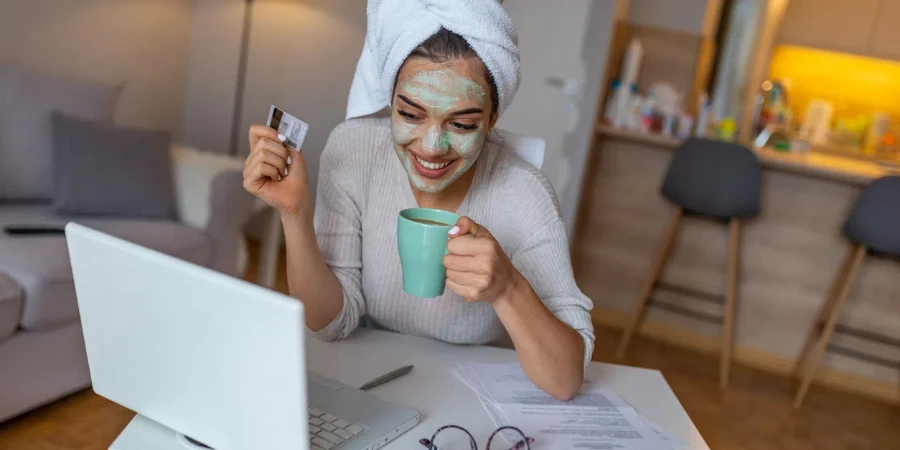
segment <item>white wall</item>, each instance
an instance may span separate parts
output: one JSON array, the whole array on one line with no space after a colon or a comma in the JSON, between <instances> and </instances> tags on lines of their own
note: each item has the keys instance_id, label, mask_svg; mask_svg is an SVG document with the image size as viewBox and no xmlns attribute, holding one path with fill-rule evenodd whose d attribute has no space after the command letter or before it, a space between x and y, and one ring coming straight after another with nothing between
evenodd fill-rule
<instances>
[{"instance_id":1,"label":"white wall","mask_svg":"<svg viewBox=\"0 0 900 450\"><path fill-rule=\"evenodd\" d=\"M561 10L557 4L543 0L514 0L504 4L518 31L522 78L520 87L512 104L500 119L497 127L519 133L543 138L546 144L543 171L557 191L564 190L569 178L568 164L564 154L564 141L566 134L574 129L581 100L577 94L572 98L568 97L559 85L568 80L581 85L585 84L586 62L582 57L582 52L589 14L594 2L590 0L568 0L565 8Z\"/></svg>"},{"instance_id":2,"label":"white wall","mask_svg":"<svg viewBox=\"0 0 900 450\"><path fill-rule=\"evenodd\" d=\"M592 145L600 106L600 100L605 94L606 87L603 82L609 62L611 47L618 24L623 20L629 6L629 0L595 0L589 13L588 26L583 39L582 55L586 65L586 81L582 90L583 98L577 123L573 132L567 135L564 146L564 156L571 167L570 180L562 191L558 193L562 211L571 239L578 216L578 209Z\"/></svg>"},{"instance_id":3,"label":"white wall","mask_svg":"<svg viewBox=\"0 0 900 450\"><path fill-rule=\"evenodd\" d=\"M118 123L141 127L166 129L177 135L181 129L191 22L191 0L0 0L0 59L15 61L25 66L83 78L126 84L115 116Z\"/></svg>"},{"instance_id":4,"label":"white wall","mask_svg":"<svg viewBox=\"0 0 900 450\"><path fill-rule=\"evenodd\" d=\"M543 171L553 185L560 202L562 213L571 233L575 224L589 148L593 139L599 100L605 87L601 85L607 65L610 46L618 22L623 19L628 4L628 0L581 0L567 2L567 7L561 10L556 3L541 0L510 0L504 4L519 32L522 63L522 84L515 100L497 125L515 132L543 137L547 144ZM579 85L579 92L571 99L553 82L571 80Z\"/></svg>"},{"instance_id":5,"label":"white wall","mask_svg":"<svg viewBox=\"0 0 900 450\"><path fill-rule=\"evenodd\" d=\"M607 65L608 53L616 23L626 11L627 0L574 0L566 2L566 8L560 9L558 4L541 0L517 0L504 3L517 28L520 40L519 45L522 61L522 82L516 98L499 122L498 127L523 134L542 137L546 143L546 153L542 170L552 184L560 201L562 212L571 232L575 222L583 175L593 135L598 100L603 92L602 80ZM567 81L576 87L574 93L566 93L562 87Z\"/></svg>"}]
</instances>

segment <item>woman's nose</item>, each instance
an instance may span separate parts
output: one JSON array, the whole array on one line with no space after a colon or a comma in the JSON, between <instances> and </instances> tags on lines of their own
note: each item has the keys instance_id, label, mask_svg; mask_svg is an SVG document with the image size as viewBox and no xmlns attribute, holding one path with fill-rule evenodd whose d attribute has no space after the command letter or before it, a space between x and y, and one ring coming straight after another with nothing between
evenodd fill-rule
<instances>
[{"instance_id":1,"label":"woman's nose","mask_svg":"<svg viewBox=\"0 0 900 450\"><path fill-rule=\"evenodd\" d=\"M435 125L430 127L424 138L422 143L423 151L431 155L439 156L448 153L450 145L449 144L449 138L440 126Z\"/></svg>"}]
</instances>

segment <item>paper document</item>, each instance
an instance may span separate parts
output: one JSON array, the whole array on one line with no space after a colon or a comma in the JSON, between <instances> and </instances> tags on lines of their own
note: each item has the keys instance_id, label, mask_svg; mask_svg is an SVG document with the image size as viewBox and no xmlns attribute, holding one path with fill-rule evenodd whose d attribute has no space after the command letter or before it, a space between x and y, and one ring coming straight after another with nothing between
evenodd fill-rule
<instances>
[{"instance_id":1,"label":"paper document","mask_svg":"<svg viewBox=\"0 0 900 450\"><path fill-rule=\"evenodd\" d=\"M510 425L517 427L536 440L531 449L611 449L634 450L668 450L681 448L686 445L643 417L614 391L597 382L585 382L576 397L567 402L557 400L533 384L523 373L518 363L498 365L468 363L457 365L457 373L460 379L477 393L488 414L497 426Z\"/></svg>"}]
</instances>

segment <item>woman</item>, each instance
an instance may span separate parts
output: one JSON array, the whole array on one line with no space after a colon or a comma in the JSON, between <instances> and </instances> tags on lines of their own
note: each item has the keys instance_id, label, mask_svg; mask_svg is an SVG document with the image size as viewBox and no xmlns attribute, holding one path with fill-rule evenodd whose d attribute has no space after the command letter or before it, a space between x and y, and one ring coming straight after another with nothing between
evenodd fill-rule
<instances>
[{"instance_id":1,"label":"woman","mask_svg":"<svg viewBox=\"0 0 900 450\"><path fill-rule=\"evenodd\" d=\"M348 337L365 314L377 327L459 343L484 344L511 338L525 374L538 386L558 399L570 399L582 384L584 368L592 353L594 336L589 314L591 303L575 285L569 260L567 233L551 186L538 170L488 138L503 107L507 106L518 83L518 53L513 76L497 62L489 68L465 38L442 27L403 58L399 70L382 80L392 88L385 106L391 106L391 119L352 119L338 126L332 133L322 155L315 213L302 152L283 145L284 137L264 125L253 125L250 130L251 153L244 172L245 188L280 211L284 228L290 294L305 303L307 327L319 338L331 340ZM463 216L452 231L446 258L447 291L436 299L419 299L404 293L396 241L396 218L400 210L416 206L448 210ZM374 30L370 3L370 34ZM355 80L354 90L365 84ZM453 0L445 4L472 3Z\"/></svg>"}]
</instances>

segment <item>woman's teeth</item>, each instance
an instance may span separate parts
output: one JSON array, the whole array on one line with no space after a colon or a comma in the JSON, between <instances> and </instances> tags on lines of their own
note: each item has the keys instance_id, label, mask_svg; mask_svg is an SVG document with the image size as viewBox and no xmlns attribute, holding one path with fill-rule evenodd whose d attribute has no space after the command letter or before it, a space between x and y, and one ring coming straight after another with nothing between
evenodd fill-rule
<instances>
[{"instance_id":1,"label":"woman's teeth","mask_svg":"<svg viewBox=\"0 0 900 450\"><path fill-rule=\"evenodd\" d=\"M417 160L419 164L428 169L433 170L438 170L447 167L451 162L436 163L428 162L416 156L416 160Z\"/></svg>"}]
</instances>

